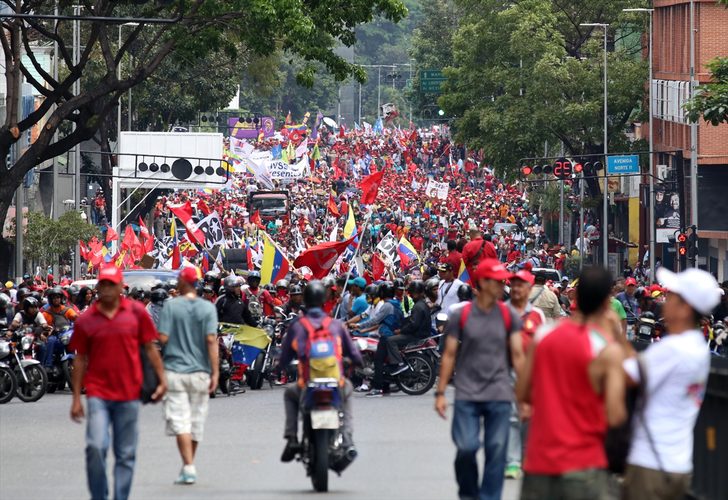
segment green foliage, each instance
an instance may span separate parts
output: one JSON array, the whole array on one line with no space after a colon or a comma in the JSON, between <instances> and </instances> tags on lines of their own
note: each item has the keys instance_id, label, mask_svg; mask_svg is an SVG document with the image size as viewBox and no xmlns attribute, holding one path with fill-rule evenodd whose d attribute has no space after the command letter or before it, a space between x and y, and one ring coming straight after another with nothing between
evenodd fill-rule
<instances>
[{"instance_id":1,"label":"green foliage","mask_svg":"<svg viewBox=\"0 0 728 500\"><path fill-rule=\"evenodd\" d=\"M708 63L707 66L711 72L713 82L697 87L697 96L685 106L689 120L696 123L702 115L704 120L714 126L724 123L728 123L728 57L719 57Z\"/></svg>"},{"instance_id":2,"label":"green foliage","mask_svg":"<svg viewBox=\"0 0 728 500\"><path fill-rule=\"evenodd\" d=\"M581 27L580 23L619 23L623 7L634 6L634 2L593 0L577 1L526 0L505 5L497 0L457 0L462 16L457 29L452 36L453 64L444 70L447 78L439 104L452 118L457 140L484 149L487 161L506 174L515 172L518 158L538 156L543 150L545 141L554 149L562 142L568 155L601 152L603 139L603 45L601 28ZM638 117L644 96L647 64L634 55L641 49L621 43L608 56L609 148L624 151L628 146L623 132L630 121ZM615 35L615 29L610 27L610 37Z\"/></svg>"},{"instance_id":3,"label":"green foliage","mask_svg":"<svg viewBox=\"0 0 728 500\"><path fill-rule=\"evenodd\" d=\"M79 239L85 241L98 234L98 229L93 225L83 220L79 212L69 211L59 217L56 221L40 212L32 212L28 214L28 220L24 244L24 257L33 260L38 264L44 267L58 263L60 257L67 254L77 243Z\"/></svg>"}]
</instances>

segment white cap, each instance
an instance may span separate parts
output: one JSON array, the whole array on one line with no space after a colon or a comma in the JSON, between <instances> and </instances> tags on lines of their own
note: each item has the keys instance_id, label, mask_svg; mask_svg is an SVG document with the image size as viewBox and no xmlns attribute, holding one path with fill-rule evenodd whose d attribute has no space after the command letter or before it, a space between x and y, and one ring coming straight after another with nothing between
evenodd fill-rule
<instances>
[{"instance_id":1,"label":"white cap","mask_svg":"<svg viewBox=\"0 0 728 500\"><path fill-rule=\"evenodd\" d=\"M721 297L718 283L712 275L705 271L694 268L690 268L680 273L675 273L661 267L657 270L656 277L661 284L670 291L677 294L697 311L705 315L710 314L713 309L720 303Z\"/></svg>"}]
</instances>

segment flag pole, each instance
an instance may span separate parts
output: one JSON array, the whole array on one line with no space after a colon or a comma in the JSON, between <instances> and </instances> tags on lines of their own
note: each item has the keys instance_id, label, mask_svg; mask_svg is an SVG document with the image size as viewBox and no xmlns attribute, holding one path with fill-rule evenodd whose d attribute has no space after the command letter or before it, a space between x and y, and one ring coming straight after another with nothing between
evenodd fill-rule
<instances>
[{"instance_id":1,"label":"flag pole","mask_svg":"<svg viewBox=\"0 0 728 500\"><path fill-rule=\"evenodd\" d=\"M356 259L359 255L363 245L364 235L370 222L374 210L370 207L369 212L362 227L362 230L360 234L360 240L354 255L352 258L352 261L355 266L356 263ZM334 314L335 319L338 315L341 304L341 300L346 292L351 272L351 264L347 270L345 283L340 295L340 299L338 303Z\"/></svg>"}]
</instances>

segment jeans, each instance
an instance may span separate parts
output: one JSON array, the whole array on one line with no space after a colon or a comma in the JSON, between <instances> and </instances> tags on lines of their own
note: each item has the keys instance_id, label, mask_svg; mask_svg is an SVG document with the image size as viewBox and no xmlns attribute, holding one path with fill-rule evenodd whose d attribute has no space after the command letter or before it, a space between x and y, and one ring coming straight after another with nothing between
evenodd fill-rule
<instances>
[{"instance_id":1,"label":"jeans","mask_svg":"<svg viewBox=\"0 0 728 500\"><path fill-rule=\"evenodd\" d=\"M398 365L404 361L399 350L400 347L403 347L410 343L417 341L417 337L406 335L395 335L393 336L380 338L374 357L374 363L375 373L372 382L372 387L376 389L388 389L389 385L384 383L384 368L385 362L388 357L390 364Z\"/></svg>"},{"instance_id":2,"label":"jeans","mask_svg":"<svg viewBox=\"0 0 728 500\"><path fill-rule=\"evenodd\" d=\"M62 344L56 335L48 335L46 343L44 347L44 352L40 353L42 354L41 362L44 367L49 367L53 366L54 356L57 350L59 350L62 348Z\"/></svg>"},{"instance_id":3,"label":"jeans","mask_svg":"<svg viewBox=\"0 0 728 500\"><path fill-rule=\"evenodd\" d=\"M297 385L287 387L284 393L285 419L284 438L297 438L299 410L302 398L304 394L303 389ZM346 378L342 393L342 410L344 415L342 431L344 446L349 446L353 444L352 438L353 434L353 419L351 395L353 394L353 384Z\"/></svg>"},{"instance_id":4,"label":"jeans","mask_svg":"<svg viewBox=\"0 0 728 500\"><path fill-rule=\"evenodd\" d=\"M108 495L108 483L106 475L106 456L110 441L109 426L113 428L113 447L115 459L114 470L114 499L119 500L124 500L129 497L133 476L138 434L137 426L140 401L111 401L93 397L87 398L88 417L86 436L86 459L87 479L92 500L106 499Z\"/></svg>"},{"instance_id":5,"label":"jeans","mask_svg":"<svg viewBox=\"0 0 728 500\"><path fill-rule=\"evenodd\" d=\"M509 437L507 451L507 457L506 464L509 466L516 466L521 467L522 461L522 437L521 439L522 428L517 407L513 402L509 422Z\"/></svg>"},{"instance_id":6,"label":"jeans","mask_svg":"<svg viewBox=\"0 0 728 500\"><path fill-rule=\"evenodd\" d=\"M452 428L452 438L457 448L455 463L455 470L459 488L459 499L499 500L502 494L511 411L511 403L507 401L491 401L481 402L456 400L454 406L454 414ZM484 438L485 466L481 485L478 488L478 469L476 455L479 448L481 427L484 427Z\"/></svg>"}]
</instances>

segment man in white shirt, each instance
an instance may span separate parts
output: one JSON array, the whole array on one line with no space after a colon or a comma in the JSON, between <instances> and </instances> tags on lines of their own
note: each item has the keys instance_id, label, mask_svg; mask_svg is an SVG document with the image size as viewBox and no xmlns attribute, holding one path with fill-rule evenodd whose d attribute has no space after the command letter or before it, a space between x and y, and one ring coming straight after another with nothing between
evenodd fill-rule
<instances>
[{"instance_id":1,"label":"man in white shirt","mask_svg":"<svg viewBox=\"0 0 728 500\"><path fill-rule=\"evenodd\" d=\"M698 326L701 318L710 313L720 300L719 284L708 272L692 268L678 274L662 268L656 274L658 281L669 291L663 310L665 326L669 334L658 343L652 344L638 359L633 357L624 361L624 368L631 382L638 383L644 374L645 382L644 408L639 401L634 418L634 430L624 485L624 500L674 500L682 499L690 485L693 463L693 429L699 412L709 373L710 355L703 335Z\"/></svg>"},{"instance_id":2,"label":"man in white shirt","mask_svg":"<svg viewBox=\"0 0 728 500\"><path fill-rule=\"evenodd\" d=\"M441 311L446 312L449 310L450 306L459 302L457 294L458 290L463 283L462 281L454 277L454 271L451 263L445 262L441 262L438 266L439 275L442 280L439 287L437 304L441 307Z\"/></svg>"}]
</instances>

